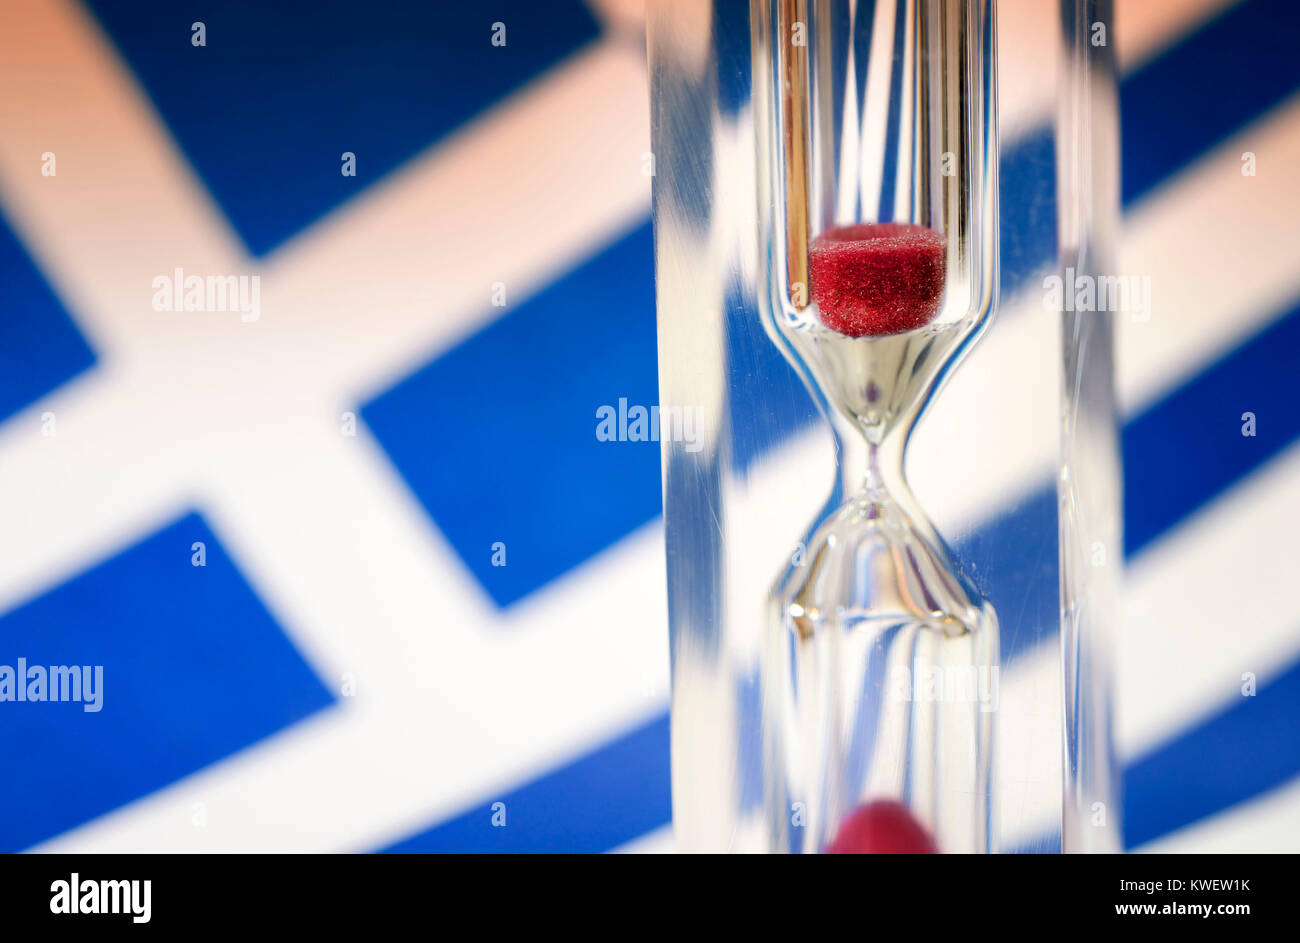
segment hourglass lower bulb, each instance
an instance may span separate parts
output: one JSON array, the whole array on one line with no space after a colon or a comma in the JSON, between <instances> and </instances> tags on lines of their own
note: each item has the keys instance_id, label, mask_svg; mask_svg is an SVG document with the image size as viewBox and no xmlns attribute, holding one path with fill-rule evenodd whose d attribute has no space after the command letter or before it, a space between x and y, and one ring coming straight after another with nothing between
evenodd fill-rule
<instances>
[{"instance_id":1,"label":"hourglass lower bulb","mask_svg":"<svg viewBox=\"0 0 1300 943\"><path fill-rule=\"evenodd\" d=\"M838 462L835 488L800 543L807 549L777 580L771 591L763 670L767 813L773 850L846 853L986 852L992 848L991 698L983 697L996 682L997 624L992 608L963 574L910 492L902 470L905 447L917 418L988 322L996 283L994 89L992 0L861 0L856 17L898 34L894 42L858 44L835 16L811 16L805 0L772 0L770 32L761 24L757 49L773 56L771 125L759 124L772 231L782 234L765 255L768 332L802 376L831 424ZM880 64L856 61L866 48L886 57ZM861 86L868 80L888 83L888 97Z\"/></svg>"},{"instance_id":2,"label":"hourglass lower bulb","mask_svg":"<svg viewBox=\"0 0 1300 943\"><path fill-rule=\"evenodd\" d=\"M930 854L938 852L933 840L902 803L886 800L877 800L862 805L849 814L840 825L835 838L826 851L831 854Z\"/></svg>"}]
</instances>

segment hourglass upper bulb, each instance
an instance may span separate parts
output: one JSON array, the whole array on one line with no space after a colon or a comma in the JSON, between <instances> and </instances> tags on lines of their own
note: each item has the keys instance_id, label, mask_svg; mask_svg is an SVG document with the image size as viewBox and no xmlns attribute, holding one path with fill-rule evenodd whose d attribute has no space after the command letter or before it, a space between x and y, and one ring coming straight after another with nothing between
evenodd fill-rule
<instances>
[{"instance_id":1,"label":"hourglass upper bulb","mask_svg":"<svg viewBox=\"0 0 1300 943\"><path fill-rule=\"evenodd\" d=\"M945 240L942 234L923 226L903 223L876 223L833 227L812 240L809 252L810 289L824 326L849 337L894 335L922 327L934 320L941 307L945 280Z\"/></svg>"}]
</instances>

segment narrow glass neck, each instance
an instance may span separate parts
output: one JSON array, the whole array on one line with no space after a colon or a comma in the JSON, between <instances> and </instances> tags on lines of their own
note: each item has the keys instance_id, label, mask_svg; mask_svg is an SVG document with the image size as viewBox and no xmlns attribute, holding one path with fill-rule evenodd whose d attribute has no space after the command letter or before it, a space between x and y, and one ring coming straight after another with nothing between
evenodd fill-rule
<instances>
[{"instance_id":1,"label":"narrow glass neck","mask_svg":"<svg viewBox=\"0 0 1300 943\"><path fill-rule=\"evenodd\" d=\"M875 502L898 501L909 495L903 471L903 461L912 419L899 417L888 427L869 431L844 414L834 411L831 421L838 457L838 492L835 498L840 504L858 496L866 497Z\"/></svg>"}]
</instances>

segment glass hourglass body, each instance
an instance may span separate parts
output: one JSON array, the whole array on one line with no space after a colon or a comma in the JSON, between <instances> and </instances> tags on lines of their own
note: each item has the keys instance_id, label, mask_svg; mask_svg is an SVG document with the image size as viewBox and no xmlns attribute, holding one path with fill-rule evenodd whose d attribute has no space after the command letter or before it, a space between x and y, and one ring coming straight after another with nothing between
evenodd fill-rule
<instances>
[{"instance_id":1,"label":"glass hourglass body","mask_svg":"<svg viewBox=\"0 0 1300 943\"><path fill-rule=\"evenodd\" d=\"M763 682L766 818L774 850L986 852L992 841L991 707L996 704L998 633L995 612L963 574L909 489L904 473L905 446L918 418L990 321L996 286L996 101L993 0L861 0L856 4L772 0L754 30L755 96L770 105L755 117L758 139L761 300L767 333L803 378L832 426L839 471L827 503L797 544L801 550L774 583L767 603Z\"/></svg>"}]
</instances>

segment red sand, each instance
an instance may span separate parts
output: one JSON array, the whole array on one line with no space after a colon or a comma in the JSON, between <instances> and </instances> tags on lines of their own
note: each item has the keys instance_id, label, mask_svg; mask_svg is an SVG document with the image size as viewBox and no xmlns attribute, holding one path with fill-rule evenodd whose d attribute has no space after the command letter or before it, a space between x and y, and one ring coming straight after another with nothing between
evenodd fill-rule
<instances>
[{"instance_id":1,"label":"red sand","mask_svg":"<svg viewBox=\"0 0 1300 943\"><path fill-rule=\"evenodd\" d=\"M878 800L857 807L841 824L838 833L826 852L832 854L935 854L937 849L932 839L903 804L891 800Z\"/></svg>"},{"instance_id":2,"label":"red sand","mask_svg":"<svg viewBox=\"0 0 1300 943\"><path fill-rule=\"evenodd\" d=\"M809 249L811 294L820 311L822 322L829 328L850 337L879 336L901 333L927 325L938 314L945 281L944 259L945 241L941 234L923 226L894 223L853 225L833 228L815 237Z\"/></svg>"}]
</instances>

